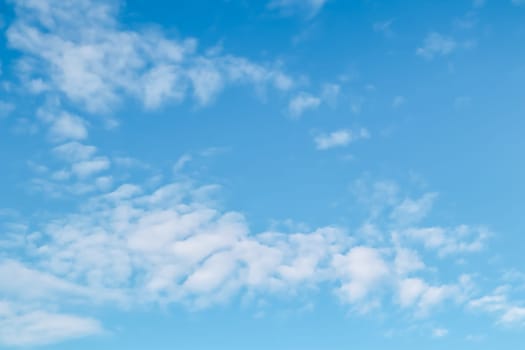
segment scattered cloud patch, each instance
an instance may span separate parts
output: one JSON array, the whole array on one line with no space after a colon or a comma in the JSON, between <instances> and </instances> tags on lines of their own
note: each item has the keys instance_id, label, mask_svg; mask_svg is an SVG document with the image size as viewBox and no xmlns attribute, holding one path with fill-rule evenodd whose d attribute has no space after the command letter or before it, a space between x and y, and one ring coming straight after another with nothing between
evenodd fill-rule
<instances>
[{"instance_id":1,"label":"scattered cloud patch","mask_svg":"<svg viewBox=\"0 0 525 350\"><path fill-rule=\"evenodd\" d=\"M78 140L85 139L88 134L86 124L84 120L76 116L67 113L63 113L57 117L53 120L49 130L50 135L53 139L58 141L71 139Z\"/></svg>"},{"instance_id":2,"label":"scattered cloud patch","mask_svg":"<svg viewBox=\"0 0 525 350\"><path fill-rule=\"evenodd\" d=\"M124 28L117 20L119 8L104 1L85 2L81 0L58 4L48 0L37 3L29 1L15 2L16 17L6 32L9 45L23 54L20 60L20 73L31 93L57 93L91 112L109 113L126 98L136 98L148 109L154 109L167 102L177 103L192 95L199 105L206 105L212 102L215 96L227 86L234 84L247 84L262 90L268 87L283 91L289 90L295 82L275 64L259 64L242 57L224 54L217 51L198 52L196 39L190 38L175 38L158 31L138 31Z\"/></svg>"},{"instance_id":3,"label":"scattered cloud patch","mask_svg":"<svg viewBox=\"0 0 525 350\"><path fill-rule=\"evenodd\" d=\"M429 249L436 250L440 256L444 256L452 254L465 253L472 253L481 251L485 245L485 241L490 237L490 233L486 228L480 227L478 228L465 225L461 225L456 227L447 229L442 227L414 228L410 228L400 232L404 237L415 242L419 242Z\"/></svg>"},{"instance_id":4,"label":"scattered cloud patch","mask_svg":"<svg viewBox=\"0 0 525 350\"><path fill-rule=\"evenodd\" d=\"M0 312L0 344L8 346L20 346L29 347L47 345L67 340L100 334L103 332L103 328L98 321L94 319L65 314L37 310L26 312L18 312L11 309L8 311Z\"/></svg>"},{"instance_id":5,"label":"scattered cloud patch","mask_svg":"<svg viewBox=\"0 0 525 350\"><path fill-rule=\"evenodd\" d=\"M508 295L510 291L510 287L508 285L504 285L497 288L493 293L470 301L468 305L472 310L479 310L488 313L498 315L498 324L506 326L525 326L525 305L510 301Z\"/></svg>"},{"instance_id":6,"label":"scattered cloud patch","mask_svg":"<svg viewBox=\"0 0 525 350\"><path fill-rule=\"evenodd\" d=\"M338 147L344 147L355 141L362 139L366 139L370 137L369 132L365 129L361 129L354 131L347 129L340 129L327 134L320 134L314 137L314 141L318 150L325 150Z\"/></svg>"},{"instance_id":7,"label":"scattered cloud patch","mask_svg":"<svg viewBox=\"0 0 525 350\"><path fill-rule=\"evenodd\" d=\"M312 18L316 16L321 10L328 1L329 0L273 0L268 3L268 8L273 9L279 10L283 15L293 15L298 13L306 15L307 18Z\"/></svg>"},{"instance_id":8,"label":"scattered cloud patch","mask_svg":"<svg viewBox=\"0 0 525 350\"><path fill-rule=\"evenodd\" d=\"M73 164L72 167L72 172L78 176L82 178L88 177L100 172L109 168L111 163L107 157L97 157L92 159L88 160L81 161Z\"/></svg>"},{"instance_id":9,"label":"scattered cloud patch","mask_svg":"<svg viewBox=\"0 0 525 350\"><path fill-rule=\"evenodd\" d=\"M53 148L53 153L60 158L69 162L83 161L91 158L96 153L97 149L95 146L89 145L85 145L75 141L73 141L57 146Z\"/></svg>"},{"instance_id":10,"label":"scattered cloud patch","mask_svg":"<svg viewBox=\"0 0 525 350\"><path fill-rule=\"evenodd\" d=\"M176 173L178 173L182 171L186 164L187 164L192 160L192 156L189 154L184 154L177 160L173 167L173 171Z\"/></svg>"},{"instance_id":11,"label":"scattered cloud patch","mask_svg":"<svg viewBox=\"0 0 525 350\"><path fill-rule=\"evenodd\" d=\"M321 104L321 98L318 97L305 92L302 92L295 96L289 103L288 108L290 115L294 118L300 118L304 112L317 109Z\"/></svg>"},{"instance_id":12,"label":"scattered cloud patch","mask_svg":"<svg viewBox=\"0 0 525 350\"><path fill-rule=\"evenodd\" d=\"M416 54L427 59L432 59L437 56L446 56L450 54L457 48L458 44L453 38L447 37L435 32L428 34L424 41L423 46L416 50Z\"/></svg>"},{"instance_id":13,"label":"scattered cloud patch","mask_svg":"<svg viewBox=\"0 0 525 350\"><path fill-rule=\"evenodd\" d=\"M437 193L427 193L422 197L416 200L409 198L405 199L395 207L391 214L391 219L399 225L404 226L420 222L424 218L425 218L430 211L437 196Z\"/></svg>"}]
</instances>

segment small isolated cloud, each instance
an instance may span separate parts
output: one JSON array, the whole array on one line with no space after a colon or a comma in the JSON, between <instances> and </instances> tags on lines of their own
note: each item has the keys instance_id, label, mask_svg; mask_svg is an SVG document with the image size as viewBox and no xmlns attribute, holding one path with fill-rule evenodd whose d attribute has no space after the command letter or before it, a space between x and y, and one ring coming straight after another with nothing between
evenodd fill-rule
<instances>
[{"instance_id":1,"label":"small isolated cloud","mask_svg":"<svg viewBox=\"0 0 525 350\"><path fill-rule=\"evenodd\" d=\"M329 0L273 0L268 3L268 8L278 10L282 14L287 16L297 14L297 13L306 15L308 19L316 16L327 2Z\"/></svg>"},{"instance_id":2,"label":"small isolated cloud","mask_svg":"<svg viewBox=\"0 0 525 350\"><path fill-rule=\"evenodd\" d=\"M445 56L450 54L457 48L457 44L455 40L449 37L446 37L438 33L433 32L433 33L428 34L424 41L423 46L416 50L417 55L421 56L427 59L432 59L436 56Z\"/></svg>"},{"instance_id":3,"label":"small isolated cloud","mask_svg":"<svg viewBox=\"0 0 525 350\"><path fill-rule=\"evenodd\" d=\"M525 307L513 306L506 310L506 311L501 318L501 323L506 324L517 324L519 323L524 324L525 322Z\"/></svg>"},{"instance_id":4,"label":"small isolated cloud","mask_svg":"<svg viewBox=\"0 0 525 350\"><path fill-rule=\"evenodd\" d=\"M321 102L321 98L314 96L308 93L303 92L300 93L291 100L288 107L289 112L292 117L297 118L301 117L302 114L307 111L316 109L320 106Z\"/></svg>"},{"instance_id":5,"label":"small isolated cloud","mask_svg":"<svg viewBox=\"0 0 525 350\"><path fill-rule=\"evenodd\" d=\"M434 328L432 332L433 337L437 338L441 338L446 336L450 332L446 329L442 328Z\"/></svg>"},{"instance_id":6,"label":"small isolated cloud","mask_svg":"<svg viewBox=\"0 0 525 350\"><path fill-rule=\"evenodd\" d=\"M513 4L517 6L525 5L525 0L511 0L512 4Z\"/></svg>"},{"instance_id":7,"label":"small isolated cloud","mask_svg":"<svg viewBox=\"0 0 525 350\"><path fill-rule=\"evenodd\" d=\"M343 147L348 145L352 142L361 139L365 139L370 137L369 132L363 128L357 131L345 129L338 130L327 134L320 134L315 137L314 141L318 150L325 150L337 147Z\"/></svg>"},{"instance_id":8,"label":"small isolated cloud","mask_svg":"<svg viewBox=\"0 0 525 350\"><path fill-rule=\"evenodd\" d=\"M187 163L188 163L192 160L192 156L189 154L184 154L177 160L173 167L173 171L176 173L178 173L183 170L183 169Z\"/></svg>"},{"instance_id":9,"label":"small isolated cloud","mask_svg":"<svg viewBox=\"0 0 525 350\"><path fill-rule=\"evenodd\" d=\"M109 168L111 163L107 157L98 157L90 160L83 161L73 164L72 170L77 176L82 178L90 176L100 172Z\"/></svg>"}]
</instances>

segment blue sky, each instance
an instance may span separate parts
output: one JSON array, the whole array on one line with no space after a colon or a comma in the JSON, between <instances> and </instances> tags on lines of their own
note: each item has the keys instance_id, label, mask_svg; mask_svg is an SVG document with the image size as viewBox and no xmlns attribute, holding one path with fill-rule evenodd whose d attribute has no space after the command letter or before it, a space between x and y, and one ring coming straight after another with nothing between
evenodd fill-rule
<instances>
[{"instance_id":1,"label":"blue sky","mask_svg":"<svg viewBox=\"0 0 525 350\"><path fill-rule=\"evenodd\" d=\"M9 0L0 2L0 164L0 348L77 349L422 349L515 349L525 342L525 237L525 168L523 161L525 118L525 2L520 0L402 1L351 0L100 1Z\"/></svg>"}]
</instances>

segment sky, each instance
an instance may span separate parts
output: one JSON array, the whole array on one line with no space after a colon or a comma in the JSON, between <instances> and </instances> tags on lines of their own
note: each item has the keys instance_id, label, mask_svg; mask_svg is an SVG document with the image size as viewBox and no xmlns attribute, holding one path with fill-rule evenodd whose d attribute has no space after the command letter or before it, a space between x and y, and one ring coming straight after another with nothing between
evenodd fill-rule
<instances>
[{"instance_id":1,"label":"sky","mask_svg":"<svg viewBox=\"0 0 525 350\"><path fill-rule=\"evenodd\" d=\"M522 159L525 146L525 0L394 1L368 0L195 0L191 1L87 0L0 0L0 349L63 350L221 349L332 350L355 349L519 349L525 342L525 166Z\"/></svg>"}]
</instances>

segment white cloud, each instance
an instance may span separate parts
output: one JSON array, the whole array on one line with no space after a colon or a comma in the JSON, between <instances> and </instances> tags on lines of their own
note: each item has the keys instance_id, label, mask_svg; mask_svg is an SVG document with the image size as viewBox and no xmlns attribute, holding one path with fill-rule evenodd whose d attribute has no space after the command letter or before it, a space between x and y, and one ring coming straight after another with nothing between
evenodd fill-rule
<instances>
[{"instance_id":1,"label":"white cloud","mask_svg":"<svg viewBox=\"0 0 525 350\"><path fill-rule=\"evenodd\" d=\"M119 166L126 168L139 168L146 169L150 167L150 165L137 159L132 157L122 156L118 156L113 158L114 163Z\"/></svg>"},{"instance_id":2,"label":"white cloud","mask_svg":"<svg viewBox=\"0 0 525 350\"><path fill-rule=\"evenodd\" d=\"M344 147L357 140L370 138L370 135L366 129L362 129L354 131L347 129L342 129L326 134L320 134L314 137L314 141L318 150L325 150L337 147Z\"/></svg>"},{"instance_id":3,"label":"white cloud","mask_svg":"<svg viewBox=\"0 0 525 350\"><path fill-rule=\"evenodd\" d=\"M525 307L511 306L513 307L508 308L505 312L501 317L500 321L504 324L519 324L517 323L525 324Z\"/></svg>"},{"instance_id":4,"label":"white cloud","mask_svg":"<svg viewBox=\"0 0 525 350\"><path fill-rule=\"evenodd\" d=\"M452 228L435 227L419 228L409 228L398 233L410 240L422 243L426 248L436 250L442 256L453 254L477 252L483 249L486 240L490 237L490 233L486 228L480 227L470 227L466 225L462 225Z\"/></svg>"},{"instance_id":5,"label":"white cloud","mask_svg":"<svg viewBox=\"0 0 525 350\"><path fill-rule=\"evenodd\" d=\"M367 247L354 247L345 255L336 255L333 261L334 267L343 280L342 284L338 292L342 299L353 303L361 300L368 296L370 292L389 277L389 269L387 264L383 259L379 250Z\"/></svg>"},{"instance_id":6,"label":"white cloud","mask_svg":"<svg viewBox=\"0 0 525 350\"><path fill-rule=\"evenodd\" d=\"M131 295L136 302L161 300L184 302L201 308L245 289L256 291L266 290L288 292L302 285L335 278L330 266L332 256L348 248L348 240L338 228L326 227L306 233L287 234L274 232L250 234L243 216L234 212L221 213L208 205L204 195L206 188L193 189L183 182L162 187L152 193L144 195L141 189L132 185L123 185L113 192L90 203L88 212L56 220L43 228L46 244L37 248L41 266L55 275L87 286L96 293L109 289L116 291L116 295Z\"/></svg>"},{"instance_id":7,"label":"white cloud","mask_svg":"<svg viewBox=\"0 0 525 350\"><path fill-rule=\"evenodd\" d=\"M420 222L424 218L425 218L432 208L434 202L437 197L437 193L426 193L419 199L415 200L408 198L405 199L400 203L394 207L391 214L391 218L399 225L408 225Z\"/></svg>"},{"instance_id":8,"label":"white cloud","mask_svg":"<svg viewBox=\"0 0 525 350\"><path fill-rule=\"evenodd\" d=\"M300 93L290 100L288 107L289 112L292 117L297 118L301 117L302 114L307 111L317 109L321 104L321 99L308 93L303 92Z\"/></svg>"},{"instance_id":9,"label":"white cloud","mask_svg":"<svg viewBox=\"0 0 525 350\"><path fill-rule=\"evenodd\" d=\"M148 191L148 187L125 183L112 192L89 197L80 210L42 223L38 226L39 237L26 247L31 257L31 269L11 260L4 270L0 267L0 279L14 269L22 277L17 285L0 284L0 296L22 300L59 303L54 310L65 308L71 304L109 303L128 308L155 303L165 304L178 303L196 309L230 301L234 296L253 298L281 295L295 296L324 286L332 289L342 302L361 313L380 308L388 300L394 300L402 312L425 318L447 302L462 306L470 295L472 282L468 276L460 276L455 283L428 282L420 275L435 268L426 265L417 250L405 246L402 239L389 241L380 239L364 244L341 228L330 226L314 229L293 225L284 232L275 230L252 232L243 214L218 208L210 193L210 186L195 187L191 182L174 182ZM387 207L394 208L402 202L394 183L374 183L371 195L366 196L373 207L376 200L387 200ZM518 320L521 316L520 309L507 309L497 313L504 320ZM391 222L390 211L383 211L383 219L375 218L376 229L381 230L382 219ZM435 277L440 270L432 270ZM31 282L35 288L26 288Z\"/></svg>"},{"instance_id":10,"label":"white cloud","mask_svg":"<svg viewBox=\"0 0 525 350\"><path fill-rule=\"evenodd\" d=\"M442 35L438 33L433 32L433 33L428 34L424 41L424 45L416 50L417 55L419 55L430 60L436 56L445 56L450 54L457 48L457 44L455 40L451 38Z\"/></svg>"},{"instance_id":11,"label":"white cloud","mask_svg":"<svg viewBox=\"0 0 525 350\"><path fill-rule=\"evenodd\" d=\"M508 297L508 294L510 290L510 286L500 286L491 294L470 301L468 305L472 310L479 310L498 315L498 323L505 326L518 325L525 326L525 307L517 303L511 302Z\"/></svg>"},{"instance_id":12,"label":"white cloud","mask_svg":"<svg viewBox=\"0 0 525 350\"><path fill-rule=\"evenodd\" d=\"M111 163L107 157L98 157L88 160L80 161L72 165L72 172L81 178L91 176L95 174L108 169Z\"/></svg>"},{"instance_id":13,"label":"white cloud","mask_svg":"<svg viewBox=\"0 0 525 350\"><path fill-rule=\"evenodd\" d=\"M0 262L0 295L15 297L18 299L31 300L54 299L66 296L71 297L84 297L89 296L89 291L81 286L65 281L50 274L29 268L14 260L8 260Z\"/></svg>"},{"instance_id":14,"label":"white cloud","mask_svg":"<svg viewBox=\"0 0 525 350\"><path fill-rule=\"evenodd\" d=\"M59 157L67 161L72 162L82 161L90 159L95 154L97 150L95 146L81 144L81 143L73 141L74 142L69 142L53 148L53 152Z\"/></svg>"},{"instance_id":15,"label":"white cloud","mask_svg":"<svg viewBox=\"0 0 525 350\"><path fill-rule=\"evenodd\" d=\"M447 336L449 332L447 329L443 328L436 328L432 330L432 333L433 337L437 338L441 338Z\"/></svg>"},{"instance_id":16,"label":"white cloud","mask_svg":"<svg viewBox=\"0 0 525 350\"><path fill-rule=\"evenodd\" d=\"M74 140L78 140L85 139L88 134L86 123L83 119L77 116L64 112L54 118L51 122L49 133L52 139L58 141L73 139Z\"/></svg>"},{"instance_id":17,"label":"white cloud","mask_svg":"<svg viewBox=\"0 0 525 350\"><path fill-rule=\"evenodd\" d=\"M405 241L376 240L365 245L341 228L332 226L309 229L303 225L282 232L275 230L252 232L243 214L221 209L210 196L216 186L208 185L199 187L189 182L175 182L162 185L154 189L129 183L120 185L115 191L89 197L79 210L52 218L25 232L38 231L40 235L25 247L31 258L31 269L12 259L0 266L0 278L8 279L13 270L21 277L16 284L0 283L0 295L11 299L60 304L55 309L65 308L71 304L109 303L130 307L152 303L179 303L196 309L227 301L234 296L265 296L275 294L294 295L323 286L333 289L342 301L362 312L381 305L389 294L405 312L426 316L437 306L447 301L460 303L469 289L468 277L460 277L459 282L450 284L430 282L415 274L426 271L427 267L416 250L402 245ZM393 208L400 202L397 187L391 183L375 183L371 195L362 195L374 206L375 201L388 201L387 206ZM19 249L3 253L15 257L21 256ZM64 149L82 149L82 145L73 143ZM383 219L391 222L390 211L384 211ZM513 311L507 318L517 318L521 312ZM382 220L376 219L380 228Z\"/></svg>"},{"instance_id":18,"label":"white cloud","mask_svg":"<svg viewBox=\"0 0 525 350\"><path fill-rule=\"evenodd\" d=\"M198 67L191 69L188 73L194 87L194 94L199 103L202 105L208 104L223 87L223 78L219 71L214 66L212 62L204 61L207 62Z\"/></svg>"},{"instance_id":19,"label":"white cloud","mask_svg":"<svg viewBox=\"0 0 525 350\"><path fill-rule=\"evenodd\" d=\"M91 318L80 317L72 315L48 312L44 311L32 311L24 313L9 313L5 315L0 314L0 344L8 346L36 346L50 344L66 340L71 339L101 334L103 330L99 322Z\"/></svg>"},{"instance_id":20,"label":"white cloud","mask_svg":"<svg viewBox=\"0 0 525 350\"><path fill-rule=\"evenodd\" d=\"M126 29L117 22L118 8L103 1L92 1L78 0L66 3L43 0L37 3L32 1L16 2L16 18L6 32L10 46L24 54L19 65L22 75L27 81L28 88L33 92L58 92L70 100L83 106L90 112L109 112L127 97L137 98L149 109L155 108L168 101L180 102L189 94L193 94L200 105L208 104L225 87L232 84L247 84L263 90L267 86L284 92L292 87L294 81L277 67L255 63L243 58L212 51L202 54L197 51L196 39L175 39L155 30L137 31ZM46 88L33 89L35 81ZM35 61L39 64L28 64L29 60Z\"/></svg>"},{"instance_id":21,"label":"white cloud","mask_svg":"<svg viewBox=\"0 0 525 350\"><path fill-rule=\"evenodd\" d=\"M58 277L50 273L34 269L14 260L5 259L0 262L0 344L11 346L33 346L49 344L75 338L98 334L102 332L102 328L98 321L89 318L48 311L48 309L55 309L57 304L86 302L113 301L120 300L121 296L102 290L95 291L91 288L74 283ZM30 242L40 239L39 235L32 234ZM47 309L42 309L43 305Z\"/></svg>"},{"instance_id":22,"label":"white cloud","mask_svg":"<svg viewBox=\"0 0 525 350\"><path fill-rule=\"evenodd\" d=\"M372 183L359 179L352 185L352 191L357 198L358 202L370 211L371 219L377 220L380 215L387 209L391 209L399 200L399 194L400 190L398 185L394 182L390 181L377 181Z\"/></svg>"},{"instance_id":23,"label":"white cloud","mask_svg":"<svg viewBox=\"0 0 525 350\"><path fill-rule=\"evenodd\" d=\"M404 275L416 271L424 269L425 265L416 251L405 248L398 247L396 250L396 254L394 262L395 270L398 275Z\"/></svg>"},{"instance_id":24,"label":"white cloud","mask_svg":"<svg viewBox=\"0 0 525 350\"><path fill-rule=\"evenodd\" d=\"M276 9L280 10L282 14L287 15L291 15L297 13L297 12L306 14L307 18L311 18L317 15L324 6L329 0L271 0L267 6L271 9Z\"/></svg>"},{"instance_id":25,"label":"white cloud","mask_svg":"<svg viewBox=\"0 0 525 350\"><path fill-rule=\"evenodd\" d=\"M511 0L512 4L513 4L517 6L525 5L525 0Z\"/></svg>"},{"instance_id":26,"label":"white cloud","mask_svg":"<svg viewBox=\"0 0 525 350\"><path fill-rule=\"evenodd\" d=\"M192 160L192 156L189 154L184 154L177 160L173 167L173 171L176 173L180 172L184 167L184 166Z\"/></svg>"},{"instance_id":27,"label":"white cloud","mask_svg":"<svg viewBox=\"0 0 525 350\"><path fill-rule=\"evenodd\" d=\"M416 278L409 278L400 281L399 286L399 301L401 305L405 307L413 305L416 301L423 293L428 286L420 279Z\"/></svg>"},{"instance_id":28,"label":"white cloud","mask_svg":"<svg viewBox=\"0 0 525 350\"><path fill-rule=\"evenodd\" d=\"M165 100L171 99L177 102L184 99L187 87L185 83L182 81L176 66L172 65L161 65L154 68L143 76L144 93L144 104L147 108L152 109L159 107Z\"/></svg>"},{"instance_id":29,"label":"white cloud","mask_svg":"<svg viewBox=\"0 0 525 350\"><path fill-rule=\"evenodd\" d=\"M446 300L452 300L457 302L465 300L471 288L471 280L469 276L464 275L460 277L458 282L454 284L430 285L420 278L407 278L399 280L398 285L398 292L399 302L402 307L411 307L415 308L416 312L419 316L425 316L429 313L431 309L442 303Z\"/></svg>"}]
</instances>

